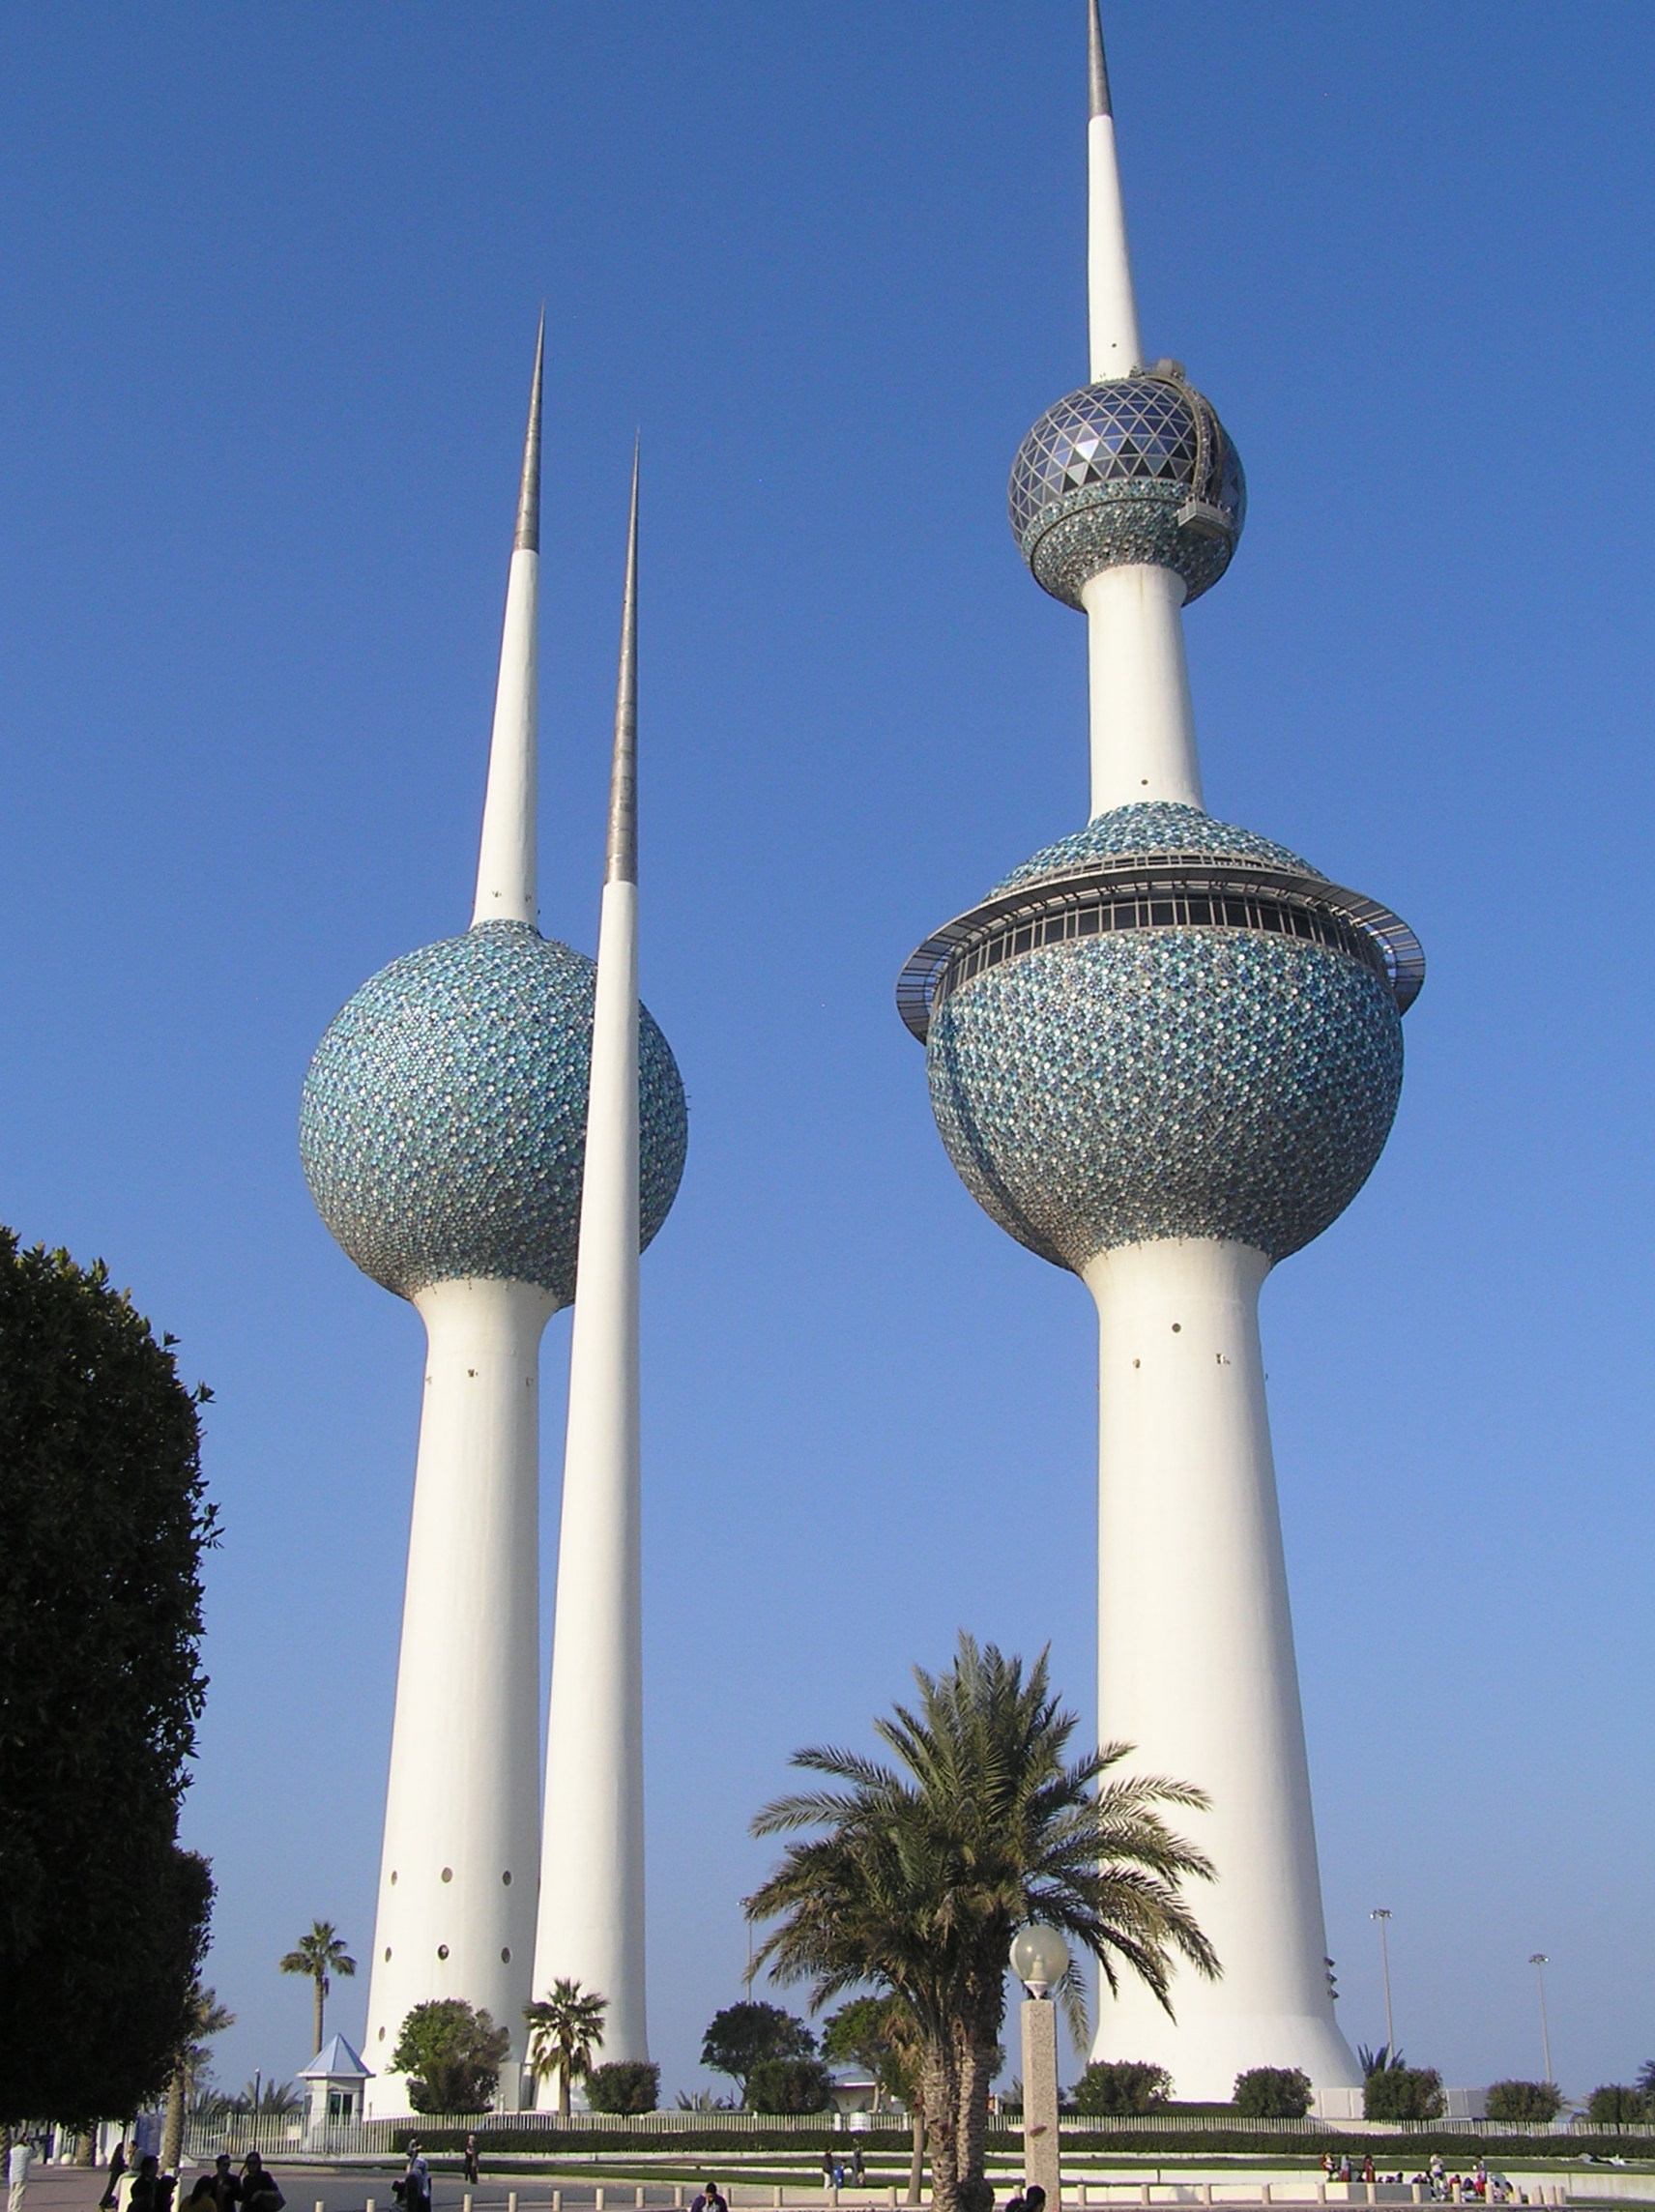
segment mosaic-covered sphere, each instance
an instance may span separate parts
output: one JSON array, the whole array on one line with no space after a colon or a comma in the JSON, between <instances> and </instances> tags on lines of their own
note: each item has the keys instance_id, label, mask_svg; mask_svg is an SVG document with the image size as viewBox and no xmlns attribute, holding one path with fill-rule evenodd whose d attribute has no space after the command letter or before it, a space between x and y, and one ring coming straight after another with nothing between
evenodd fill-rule
<instances>
[{"instance_id":1,"label":"mosaic-covered sphere","mask_svg":"<svg viewBox=\"0 0 1655 2212\"><path fill-rule=\"evenodd\" d=\"M1135 563L1173 568L1184 581L1186 602L1209 589L1225 571L1244 522L1246 494L1240 459L1210 403L1170 363L1126 378L1089 385L1065 396L1044 414L1023 441L1007 487L1010 523L1020 548L1043 589L1078 608L1084 584L1105 568Z\"/></svg>"},{"instance_id":2,"label":"mosaic-covered sphere","mask_svg":"<svg viewBox=\"0 0 1655 2212\"><path fill-rule=\"evenodd\" d=\"M1208 1237L1251 1245L1275 1262L1316 1237L1350 1202L1379 1159L1397 1107L1403 1064L1399 990L1377 948L1340 916L1364 904L1327 885L1329 910L1318 919L1318 875L1289 852L1185 807L1126 807L1039 854L1006 883L1024 888L1153 852L1208 856L1195 906L1143 897L1118 921L1046 943L1041 927L1005 924L979 970L964 950L964 978L938 992L925 1039L932 1104L946 1150L969 1190L1002 1228L1047 1260L1079 1272L1102 1251L1155 1238ZM1259 903L1211 895L1232 858L1236 887L1251 879ZM1205 922L1181 927L1177 917L1198 909Z\"/></svg>"},{"instance_id":3,"label":"mosaic-covered sphere","mask_svg":"<svg viewBox=\"0 0 1655 2212\"><path fill-rule=\"evenodd\" d=\"M406 1297L436 1282L475 1276L537 1284L566 1305L574 1297L595 976L593 960L523 923L492 921L396 959L363 986L331 1024L307 1071L301 1114L301 1155L315 1204L349 1258L383 1286ZM656 1023L640 1007L640 1186L642 1245L647 1246L666 1218L681 1180L688 1137L684 1092L676 1062Z\"/></svg>"}]
</instances>

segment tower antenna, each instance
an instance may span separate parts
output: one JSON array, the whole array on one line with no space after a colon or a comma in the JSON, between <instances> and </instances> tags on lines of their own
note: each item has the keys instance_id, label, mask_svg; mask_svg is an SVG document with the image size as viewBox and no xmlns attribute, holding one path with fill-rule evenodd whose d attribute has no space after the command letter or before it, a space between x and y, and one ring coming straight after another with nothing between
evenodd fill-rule
<instances>
[{"instance_id":1,"label":"tower antenna","mask_svg":"<svg viewBox=\"0 0 1655 2212\"><path fill-rule=\"evenodd\" d=\"M1116 145L1114 114L1098 0L1088 0L1089 112L1088 131L1089 207L1088 252L1090 378L1093 383L1129 376L1141 364L1142 354Z\"/></svg>"},{"instance_id":2,"label":"tower antenna","mask_svg":"<svg viewBox=\"0 0 1655 2212\"><path fill-rule=\"evenodd\" d=\"M537 651L544 309L538 328L507 596L473 920L473 926L496 920L537 924Z\"/></svg>"}]
</instances>

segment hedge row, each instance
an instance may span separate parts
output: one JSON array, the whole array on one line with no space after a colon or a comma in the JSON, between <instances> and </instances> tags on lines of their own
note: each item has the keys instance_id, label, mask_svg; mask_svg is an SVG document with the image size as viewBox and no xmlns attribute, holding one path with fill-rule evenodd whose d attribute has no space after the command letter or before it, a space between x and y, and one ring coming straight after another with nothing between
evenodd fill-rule
<instances>
[{"instance_id":1,"label":"hedge row","mask_svg":"<svg viewBox=\"0 0 1655 2212\"><path fill-rule=\"evenodd\" d=\"M1376 2135L1369 2139L1353 2128L1305 2128L1302 2133L1263 2136L1222 2126L1160 2136L1140 2130L1120 2131L1102 2121L1093 2129L1064 2131L1064 2157L1100 2152L1132 2153L1160 2162L1188 2155L1229 2154L1270 2163L1319 2156L1321 2148L1335 2147L1358 2160L1371 2149L1378 2168L1419 2171L1433 2155L1451 2165L1473 2165L1480 2158L1495 2166L1594 2155L1655 2158L1655 2131L1641 2139L1623 2135L1495 2136L1455 2134L1452 2122L1405 2136ZM666 2136L626 2129L532 2132L490 2126L479 2136L484 2159L528 2156L570 2161L596 2153L651 2151L668 2159L715 2153L726 2159L761 2154L819 2158L823 2148L860 2145L865 2156L908 2158L913 2143L908 2128L849 2132L825 2126L818 2132L731 2134L691 2129ZM413 2122L394 2136L399 2152L415 2134L429 2154L458 2153L464 2146L464 2130L425 2131ZM1022 2139L1016 2129L990 2129L990 2151L1009 2151Z\"/></svg>"}]
</instances>

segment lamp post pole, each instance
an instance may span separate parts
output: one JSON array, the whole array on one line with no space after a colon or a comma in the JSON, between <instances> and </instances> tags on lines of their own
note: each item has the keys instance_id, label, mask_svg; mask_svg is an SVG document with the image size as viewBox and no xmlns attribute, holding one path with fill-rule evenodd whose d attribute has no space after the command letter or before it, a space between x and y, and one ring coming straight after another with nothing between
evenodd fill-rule
<instances>
[{"instance_id":1,"label":"lamp post pole","mask_svg":"<svg viewBox=\"0 0 1655 2212\"><path fill-rule=\"evenodd\" d=\"M1388 1948L1387 1924L1392 1915L1391 1908L1374 1908L1369 1917L1379 1923L1380 1936L1386 2027L1386 2058L1394 2060L1396 2053L1392 2009L1391 1986L1388 1965Z\"/></svg>"},{"instance_id":2,"label":"lamp post pole","mask_svg":"<svg viewBox=\"0 0 1655 2212\"><path fill-rule=\"evenodd\" d=\"M1024 2191L1034 2185L1044 2192L1048 2212L1060 2212L1061 2197L1057 2055L1056 2008L1048 1992L1060 1980L1069 1964L1067 1945L1057 1930L1032 1925L1020 1931L1012 1943L1010 1964L1028 1993L1021 2009L1023 2081Z\"/></svg>"},{"instance_id":3,"label":"lamp post pole","mask_svg":"<svg viewBox=\"0 0 1655 2212\"><path fill-rule=\"evenodd\" d=\"M1530 1956L1529 1962L1536 1969L1540 2019L1546 2081L1551 2082L1553 2079L1544 1988L1544 1965L1549 1963L1549 1955L1537 1953Z\"/></svg>"}]
</instances>

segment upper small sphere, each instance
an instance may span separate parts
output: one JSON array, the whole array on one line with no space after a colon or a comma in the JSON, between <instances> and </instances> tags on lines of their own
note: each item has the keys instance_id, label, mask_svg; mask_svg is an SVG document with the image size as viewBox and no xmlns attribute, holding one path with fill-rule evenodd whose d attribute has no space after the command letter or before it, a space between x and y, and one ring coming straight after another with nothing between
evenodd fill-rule
<instances>
[{"instance_id":1,"label":"upper small sphere","mask_svg":"<svg viewBox=\"0 0 1655 2212\"><path fill-rule=\"evenodd\" d=\"M366 982L330 1025L306 1074L301 1116L301 1156L312 1195L329 1228L356 1264L384 1286L406 1297L438 1281L474 1277L537 1283L566 1305L574 1297L595 974L593 960L523 923L494 922L402 956ZM685 1156L687 1130L683 1087L670 1048L653 1019L640 1006L640 1243L650 1243L674 1202Z\"/></svg>"},{"instance_id":2,"label":"upper small sphere","mask_svg":"<svg viewBox=\"0 0 1655 2212\"><path fill-rule=\"evenodd\" d=\"M1170 363L1129 377L1083 387L1050 407L1025 438L1013 465L1008 489L1009 517L1020 548L1043 589L1078 608L1084 583L1107 568L1136 563L1171 568L1180 575L1192 601L1224 574L1244 522L1246 494L1240 459L1211 405Z\"/></svg>"}]
</instances>

